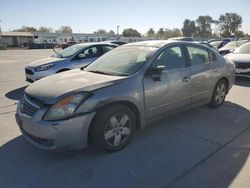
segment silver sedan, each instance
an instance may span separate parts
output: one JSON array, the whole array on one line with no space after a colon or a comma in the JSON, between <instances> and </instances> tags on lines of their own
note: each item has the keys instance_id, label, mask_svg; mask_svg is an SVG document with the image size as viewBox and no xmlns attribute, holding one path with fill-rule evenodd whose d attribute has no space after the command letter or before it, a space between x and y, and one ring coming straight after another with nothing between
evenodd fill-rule
<instances>
[{"instance_id":1,"label":"silver sedan","mask_svg":"<svg viewBox=\"0 0 250 188\"><path fill-rule=\"evenodd\" d=\"M214 108L221 106L235 79L235 70L233 62L224 58L214 50L205 46L191 42L163 41L152 41L148 42L141 42L124 45L109 52L96 60L83 70L73 70L51 76L38 81L28 87L25 92L17 107L16 119L24 137L31 143L38 147L49 150L61 148L83 148L91 143L96 147L108 151L118 151L127 145L131 140L136 130L142 129L149 123L174 113L196 107L203 104L207 104Z\"/></svg>"},{"instance_id":2,"label":"silver sedan","mask_svg":"<svg viewBox=\"0 0 250 188\"><path fill-rule=\"evenodd\" d=\"M106 42L101 42L99 43L83 43L74 45L63 50L59 52L54 51L56 54L50 57L33 62L28 65L25 69L26 80L29 82L33 82L47 76L65 71L77 68L85 67L86 66L95 60L102 55L111 50L117 47L118 45Z\"/></svg>"}]
</instances>

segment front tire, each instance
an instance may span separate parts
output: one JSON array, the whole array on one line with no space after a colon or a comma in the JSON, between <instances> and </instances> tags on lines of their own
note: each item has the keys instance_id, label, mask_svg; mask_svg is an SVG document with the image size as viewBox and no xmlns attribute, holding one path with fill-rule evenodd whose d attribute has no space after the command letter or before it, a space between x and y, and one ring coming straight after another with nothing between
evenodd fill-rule
<instances>
[{"instance_id":1,"label":"front tire","mask_svg":"<svg viewBox=\"0 0 250 188\"><path fill-rule=\"evenodd\" d=\"M98 112L91 127L90 132L90 138L95 147L98 149L104 150L108 152L114 152L123 149L131 140L135 132L136 118L134 114L131 109L124 105L119 104L117 105L112 105L102 109Z\"/></svg>"},{"instance_id":2,"label":"front tire","mask_svg":"<svg viewBox=\"0 0 250 188\"><path fill-rule=\"evenodd\" d=\"M211 100L209 104L210 107L215 108L216 108L220 106L223 104L227 93L227 85L225 80L222 79L218 81L214 89L213 94Z\"/></svg>"}]
</instances>

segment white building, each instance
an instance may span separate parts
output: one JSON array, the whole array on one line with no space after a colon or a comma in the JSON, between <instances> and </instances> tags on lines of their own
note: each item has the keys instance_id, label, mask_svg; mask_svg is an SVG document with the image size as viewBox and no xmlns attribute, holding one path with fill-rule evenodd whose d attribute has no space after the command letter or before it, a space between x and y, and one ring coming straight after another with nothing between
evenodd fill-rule
<instances>
[{"instance_id":1,"label":"white building","mask_svg":"<svg viewBox=\"0 0 250 188\"><path fill-rule=\"evenodd\" d=\"M66 43L70 41L74 41L78 43L85 42L97 42L116 39L116 35L112 35L108 34L104 35L97 34L93 34L75 33L56 33L38 32L32 32L32 33L34 36L34 40L35 42L44 43L52 43L60 45L64 43Z\"/></svg>"},{"instance_id":2,"label":"white building","mask_svg":"<svg viewBox=\"0 0 250 188\"><path fill-rule=\"evenodd\" d=\"M28 32L2 32L1 34L2 42L5 46L18 47L24 46L29 43L33 42L34 36L32 33Z\"/></svg>"},{"instance_id":3,"label":"white building","mask_svg":"<svg viewBox=\"0 0 250 188\"><path fill-rule=\"evenodd\" d=\"M30 43L51 43L59 45L72 41L75 41L76 43L89 42L99 42L104 41L119 40L127 43L139 41L148 40L147 38L139 37L121 37L114 34L96 34L74 33L59 33L37 32L2 32L2 36L1 34L2 40L4 45L8 47L25 47Z\"/></svg>"}]
</instances>

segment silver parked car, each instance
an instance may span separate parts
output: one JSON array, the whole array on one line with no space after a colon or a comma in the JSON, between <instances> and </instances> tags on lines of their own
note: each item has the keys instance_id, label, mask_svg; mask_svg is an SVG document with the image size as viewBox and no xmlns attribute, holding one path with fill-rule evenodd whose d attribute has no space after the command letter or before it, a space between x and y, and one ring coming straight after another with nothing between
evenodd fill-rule
<instances>
[{"instance_id":1,"label":"silver parked car","mask_svg":"<svg viewBox=\"0 0 250 188\"><path fill-rule=\"evenodd\" d=\"M24 137L31 143L41 148L49 150L66 147L73 148L84 148L90 143L99 148L109 151L116 151L121 149L130 142L136 130L144 128L146 124L173 113L203 104L208 104L212 107L218 107L223 104L226 95L231 88L235 78L234 64L229 60L223 58L218 52L199 44L181 41L151 41L147 42L141 42L124 45L109 52L96 60L83 70L73 70L51 76L38 81L26 88L25 93L17 107L16 120Z\"/></svg>"},{"instance_id":2,"label":"silver parked car","mask_svg":"<svg viewBox=\"0 0 250 188\"><path fill-rule=\"evenodd\" d=\"M83 43L74 45L63 50L59 52L56 52L56 54L50 57L36 61L31 63L25 68L26 80L29 82L33 82L47 76L65 71L72 69L79 68L86 66L95 60L102 55L111 50L117 47L118 45L110 43L105 42L102 42L98 43Z\"/></svg>"},{"instance_id":3,"label":"silver parked car","mask_svg":"<svg viewBox=\"0 0 250 188\"><path fill-rule=\"evenodd\" d=\"M236 76L241 77L245 77L250 78L250 42L248 42L237 48L236 48L234 52L226 55L225 57L229 59L235 63L236 71Z\"/></svg>"},{"instance_id":4,"label":"silver parked car","mask_svg":"<svg viewBox=\"0 0 250 188\"><path fill-rule=\"evenodd\" d=\"M221 55L225 56L227 54L234 52L234 50L241 46L242 45L248 42L248 40L241 40L239 41L234 41L230 42L218 50Z\"/></svg>"}]
</instances>

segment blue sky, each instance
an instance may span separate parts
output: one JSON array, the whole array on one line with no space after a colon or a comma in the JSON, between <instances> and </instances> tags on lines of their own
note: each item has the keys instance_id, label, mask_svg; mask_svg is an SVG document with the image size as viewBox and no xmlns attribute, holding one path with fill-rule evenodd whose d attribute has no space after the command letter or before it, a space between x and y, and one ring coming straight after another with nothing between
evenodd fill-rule
<instances>
[{"instance_id":1,"label":"blue sky","mask_svg":"<svg viewBox=\"0 0 250 188\"><path fill-rule=\"evenodd\" d=\"M94 1L88 0L0 0L0 17L2 30L7 31L19 28L23 25L37 27L44 26L56 29L63 25L68 25L76 32L90 33L99 29L112 30L116 31L116 26L120 25L120 33L123 29L132 27L145 34L149 28L152 27L156 30L161 27L166 28L181 28L184 20L187 18L192 20L196 19L199 15L210 15L213 19L218 19L220 14L223 14L227 12L235 12L241 15L243 19L243 22L241 30L250 33L250 0L211 0L207 1L203 0L183 0L179 1L159 0L107 0L103 1L99 0Z\"/></svg>"}]
</instances>

